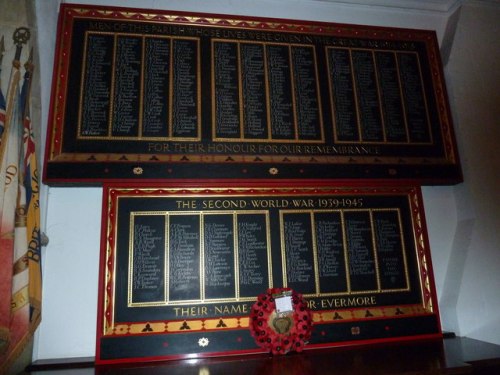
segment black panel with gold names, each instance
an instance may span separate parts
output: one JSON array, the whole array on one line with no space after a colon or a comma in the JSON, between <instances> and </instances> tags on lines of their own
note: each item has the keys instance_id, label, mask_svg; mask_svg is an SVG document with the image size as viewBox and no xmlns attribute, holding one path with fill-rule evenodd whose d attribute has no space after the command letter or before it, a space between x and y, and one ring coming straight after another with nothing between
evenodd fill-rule
<instances>
[{"instance_id":1,"label":"black panel with gold names","mask_svg":"<svg viewBox=\"0 0 500 375\"><path fill-rule=\"evenodd\" d=\"M158 355L168 357L189 353L199 355L230 351L257 352L248 327L250 310L258 295L273 287L289 287L304 295L313 314L315 330L309 346L338 345L344 342L440 334L433 289L432 274L421 213L419 188L309 188L279 189L264 188L214 189L142 188L105 186L106 221L103 225L104 256L102 260L99 323L100 361L111 361L121 358L123 349L138 357ZM149 346L150 355L140 354L144 345ZM158 346L158 339L167 344Z\"/></svg>"},{"instance_id":2,"label":"black panel with gold names","mask_svg":"<svg viewBox=\"0 0 500 375\"><path fill-rule=\"evenodd\" d=\"M435 37L433 32L265 19L255 20L197 15L153 14L149 11L96 8L63 4L59 37L48 144L45 178L46 182L101 182L108 179L241 178L403 178L436 183L460 181L460 169Z\"/></svg>"}]
</instances>

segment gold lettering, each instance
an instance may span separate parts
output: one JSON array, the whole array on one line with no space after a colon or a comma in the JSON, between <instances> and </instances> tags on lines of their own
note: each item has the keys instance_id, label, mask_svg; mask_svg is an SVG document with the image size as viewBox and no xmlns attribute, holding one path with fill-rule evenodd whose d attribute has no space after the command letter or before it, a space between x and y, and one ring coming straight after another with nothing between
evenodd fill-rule
<instances>
[{"instance_id":1,"label":"gold lettering","mask_svg":"<svg viewBox=\"0 0 500 375\"><path fill-rule=\"evenodd\" d=\"M289 201L285 199L281 199L281 200L277 199L273 200L256 200L258 199L250 201L254 209L255 208L285 208L289 206Z\"/></svg>"},{"instance_id":2,"label":"gold lettering","mask_svg":"<svg viewBox=\"0 0 500 375\"><path fill-rule=\"evenodd\" d=\"M208 208L209 209L230 209L245 208L247 204L248 203L244 200L205 200L201 202L204 209Z\"/></svg>"},{"instance_id":3,"label":"gold lettering","mask_svg":"<svg viewBox=\"0 0 500 375\"><path fill-rule=\"evenodd\" d=\"M294 207L299 208L314 208L314 203L313 199L295 199L293 200L292 200Z\"/></svg>"},{"instance_id":4,"label":"gold lettering","mask_svg":"<svg viewBox=\"0 0 500 375\"><path fill-rule=\"evenodd\" d=\"M196 209L196 201L194 200L179 200L177 201L176 202L177 208L181 209Z\"/></svg>"},{"instance_id":5,"label":"gold lettering","mask_svg":"<svg viewBox=\"0 0 500 375\"><path fill-rule=\"evenodd\" d=\"M208 315L208 308L205 306L193 306L191 307L174 307L173 309L175 313L176 317L191 317Z\"/></svg>"},{"instance_id":6,"label":"gold lettering","mask_svg":"<svg viewBox=\"0 0 500 375\"><path fill-rule=\"evenodd\" d=\"M354 307L367 306L372 306L377 304L375 296L366 296L364 297L352 297L344 298L320 299L320 305L322 309L333 308Z\"/></svg>"},{"instance_id":7,"label":"gold lettering","mask_svg":"<svg viewBox=\"0 0 500 375\"><path fill-rule=\"evenodd\" d=\"M308 300L306 301L309 309L316 309L316 301L312 300Z\"/></svg>"},{"instance_id":8,"label":"gold lettering","mask_svg":"<svg viewBox=\"0 0 500 375\"><path fill-rule=\"evenodd\" d=\"M222 315L235 314L248 314L249 310L248 309L248 305L244 304L240 304L242 305L224 305L214 306L215 315L216 314Z\"/></svg>"},{"instance_id":9,"label":"gold lettering","mask_svg":"<svg viewBox=\"0 0 500 375\"><path fill-rule=\"evenodd\" d=\"M170 145L167 143L153 142L149 142L147 148L148 146L148 152L154 152L161 153L170 152L171 150Z\"/></svg>"}]
</instances>

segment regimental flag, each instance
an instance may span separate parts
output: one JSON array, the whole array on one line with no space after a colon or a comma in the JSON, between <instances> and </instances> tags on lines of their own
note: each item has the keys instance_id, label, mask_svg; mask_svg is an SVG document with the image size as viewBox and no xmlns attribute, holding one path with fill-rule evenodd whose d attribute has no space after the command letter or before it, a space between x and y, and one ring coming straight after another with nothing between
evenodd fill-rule
<instances>
[{"instance_id":1,"label":"regimental flag","mask_svg":"<svg viewBox=\"0 0 500 375\"><path fill-rule=\"evenodd\" d=\"M21 353L32 336L40 321L41 292L39 188L37 162L35 152L35 145L30 118L30 92L33 67L31 53L29 60L25 65L26 70L21 91L19 93L21 44L29 39L29 29L21 28L14 33L18 35L16 55L13 65L7 98L5 129L1 146L0 191L1 222L0 265L0 333L3 339L0 343L0 373L6 371Z\"/></svg>"},{"instance_id":2,"label":"regimental flag","mask_svg":"<svg viewBox=\"0 0 500 375\"><path fill-rule=\"evenodd\" d=\"M29 271L29 282L30 330L32 334L40 322L41 316L41 299L42 289L41 266L40 212L39 199L39 178L37 162L35 141L30 114L30 100L31 83L33 71L32 56L31 51L29 60L25 65L26 71L21 96L21 101L24 115L23 128L23 166L22 171L23 179L22 183L25 191L26 213L26 247Z\"/></svg>"},{"instance_id":3,"label":"regimental flag","mask_svg":"<svg viewBox=\"0 0 500 375\"><path fill-rule=\"evenodd\" d=\"M13 280L14 249L15 217L18 193L21 122L19 107L19 84L20 78L19 63L20 49L13 63L6 99L6 110L4 130L0 147L0 268L0 374L4 365L7 367L13 355L13 346L17 340L15 336L16 327L13 326L13 316L11 312Z\"/></svg>"}]
</instances>

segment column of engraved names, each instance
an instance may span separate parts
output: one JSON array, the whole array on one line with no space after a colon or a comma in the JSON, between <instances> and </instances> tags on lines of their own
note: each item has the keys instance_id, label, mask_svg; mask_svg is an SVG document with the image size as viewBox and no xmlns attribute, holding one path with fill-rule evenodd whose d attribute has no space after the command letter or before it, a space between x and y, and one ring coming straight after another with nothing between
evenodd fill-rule
<instances>
[{"instance_id":1,"label":"column of engraved names","mask_svg":"<svg viewBox=\"0 0 500 375\"><path fill-rule=\"evenodd\" d=\"M113 104L112 123L112 136L129 137L137 137L139 126L139 114L141 90L141 76L142 38L130 36L116 36L116 48L114 70Z\"/></svg>"},{"instance_id":2,"label":"column of engraved names","mask_svg":"<svg viewBox=\"0 0 500 375\"><path fill-rule=\"evenodd\" d=\"M170 39L166 38L145 38L144 75L143 112L142 122L143 124L142 135L146 137L168 137L168 128L169 90L170 60Z\"/></svg>"},{"instance_id":3,"label":"column of engraved names","mask_svg":"<svg viewBox=\"0 0 500 375\"><path fill-rule=\"evenodd\" d=\"M200 120L198 112L199 110L199 89L198 80L200 59L198 49L199 39L173 39L172 56L172 93L171 134L173 138L197 138L199 135L199 126Z\"/></svg>"},{"instance_id":4,"label":"column of engraved names","mask_svg":"<svg viewBox=\"0 0 500 375\"><path fill-rule=\"evenodd\" d=\"M417 53L412 53L398 52L397 54L399 71L402 88L409 134L410 143L427 143L431 141L430 126L427 115L427 107L425 98L424 87L422 80L419 61Z\"/></svg>"},{"instance_id":5,"label":"column of engraved names","mask_svg":"<svg viewBox=\"0 0 500 375\"><path fill-rule=\"evenodd\" d=\"M305 294L312 294L316 293L313 246L311 217L309 213L283 213L282 218L282 250L285 256L284 265L286 272L284 276L284 285Z\"/></svg>"},{"instance_id":6,"label":"column of engraved names","mask_svg":"<svg viewBox=\"0 0 500 375\"><path fill-rule=\"evenodd\" d=\"M336 293L347 292L348 290L345 262L341 216L340 211L333 211L329 212L315 212L314 219L316 235L316 243L318 263L319 283L319 291L321 294L328 293Z\"/></svg>"},{"instance_id":7,"label":"column of engraved names","mask_svg":"<svg viewBox=\"0 0 500 375\"><path fill-rule=\"evenodd\" d=\"M169 215L168 236L168 276L168 301L201 300L201 274L200 251L200 215Z\"/></svg>"},{"instance_id":8,"label":"column of engraved names","mask_svg":"<svg viewBox=\"0 0 500 375\"><path fill-rule=\"evenodd\" d=\"M79 136L106 136L108 133L108 123L110 107L113 43L113 36L105 34L88 34L86 41L85 67L81 94L80 123Z\"/></svg>"},{"instance_id":9,"label":"column of engraved names","mask_svg":"<svg viewBox=\"0 0 500 375\"><path fill-rule=\"evenodd\" d=\"M239 91L238 78L239 74L238 69L238 44L233 42L226 42L218 41L213 43L214 94L212 100L214 101L215 121L213 125L215 128L215 138L241 138L240 123Z\"/></svg>"},{"instance_id":10,"label":"column of engraved names","mask_svg":"<svg viewBox=\"0 0 500 375\"><path fill-rule=\"evenodd\" d=\"M401 94L401 89L399 81L396 58L394 52L386 51L376 51L375 54L377 70L379 81L385 133L387 142L404 142L408 141Z\"/></svg>"},{"instance_id":11,"label":"column of engraved names","mask_svg":"<svg viewBox=\"0 0 500 375\"><path fill-rule=\"evenodd\" d=\"M132 215L132 233L133 237L130 262L132 275L131 274L129 289L131 293L129 297L131 303L157 303L165 301L165 238L164 234L165 222L165 217L162 215Z\"/></svg>"},{"instance_id":12,"label":"column of engraved names","mask_svg":"<svg viewBox=\"0 0 500 375\"><path fill-rule=\"evenodd\" d=\"M405 259L399 213L397 210L389 210L377 211L373 210L373 221L376 244L378 264L379 264L381 288L383 290L404 289L408 288L407 274L405 270Z\"/></svg>"},{"instance_id":13,"label":"column of engraved names","mask_svg":"<svg viewBox=\"0 0 500 375\"><path fill-rule=\"evenodd\" d=\"M321 140L322 136L322 125L319 104L319 99L318 82L316 74L315 52L313 46L292 46L291 50L292 54L295 103L296 103L296 116L298 127L298 139L303 140Z\"/></svg>"},{"instance_id":14,"label":"column of engraved names","mask_svg":"<svg viewBox=\"0 0 500 375\"><path fill-rule=\"evenodd\" d=\"M205 278L204 282L205 288L205 299L211 299L236 298L235 271L234 233L233 226L233 214L206 214L203 216L204 222L204 272Z\"/></svg>"},{"instance_id":15,"label":"column of engraved names","mask_svg":"<svg viewBox=\"0 0 500 375\"><path fill-rule=\"evenodd\" d=\"M347 210L343 212L349 263L350 286L352 292L361 292L378 290L374 251L372 241L372 237L370 217L368 210Z\"/></svg>"},{"instance_id":16,"label":"column of engraved names","mask_svg":"<svg viewBox=\"0 0 500 375\"><path fill-rule=\"evenodd\" d=\"M295 139L295 120L293 114L293 106L291 77L289 51L289 47L285 45L267 45L266 49L269 91L271 130L272 138L285 140L290 139Z\"/></svg>"},{"instance_id":17,"label":"column of engraved names","mask_svg":"<svg viewBox=\"0 0 500 375\"><path fill-rule=\"evenodd\" d=\"M241 63L241 75L242 89L243 111L244 139L268 139L268 133L266 93L264 62L264 44L240 43Z\"/></svg>"},{"instance_id":18,"label":"column of engraved names","mask_svg":"<svg viewBox=\"0 0 500 375\"><path fill-rule=\"evenodd\" d=\"M239 297L254 297L271 286L269 284L268 246L267 218L265 214L237 214L237 221L239 278Z\"/></svg>"},{"instance_id":19,"label":"column of engraved names","mask_svg":"<svg viewBox=\"0 0 500 375\"><path fill-rule=\"evenodd\" d=\"M359 133L357 116L356 111L357 111L354 92L354 86L351 67L350 50L342 48L327 48L328 57L330 92L335 125L334 126L336 141L359 141Z\"/></svg>"},{"instance_id":20,"label":"column of engraved names","mask_svg":"<svg viewBox=\"0 0 500 375\"><path fill-rule=\"evenodd\" d=\"M355 49L351 51L355 82L356 94L360 116L361 136L361 141L384 141L384 137L380 109L380 104L378 96L378 88L375 71L374 60L372 51L366 50L357 50Z\"/></svg>"}]
</instances>

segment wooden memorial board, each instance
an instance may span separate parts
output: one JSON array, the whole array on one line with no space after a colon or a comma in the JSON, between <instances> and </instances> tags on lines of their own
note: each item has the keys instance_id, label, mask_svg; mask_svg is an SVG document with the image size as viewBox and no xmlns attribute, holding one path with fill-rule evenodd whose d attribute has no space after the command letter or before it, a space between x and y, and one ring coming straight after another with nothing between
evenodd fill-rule
<instances>
[{"instance_id":1,"label":"wooden memorial board","mask_svg":"<svg viewBox=\"0 0 500 375\"><path fill-rule=\"evenodd\" d=\"M389 341L441 337L441 331L420 187L334 187L326 185L318 187L247 187L175 188L155 186L134 187L105 185L104 192L96 361L102 363L257 353L262 352L250 334L249 325L250 310L258 295L270 288L288 287L304 295L312 312L313 332L306 349Z\"/></svg>"},{"instance_id":2,"label":"wooden memorial board","mask_svg":"<svg viewBox=\"0 0 500 375\"><path fill-rule=\"evenodd\" d=\"M61 4L44 172L45 183L100 183L106 180L247 179L403 179L420 183L455 183L461 181L461 173L435 31L387 28L247 17Z\"/></svg>"}]
</instances>

